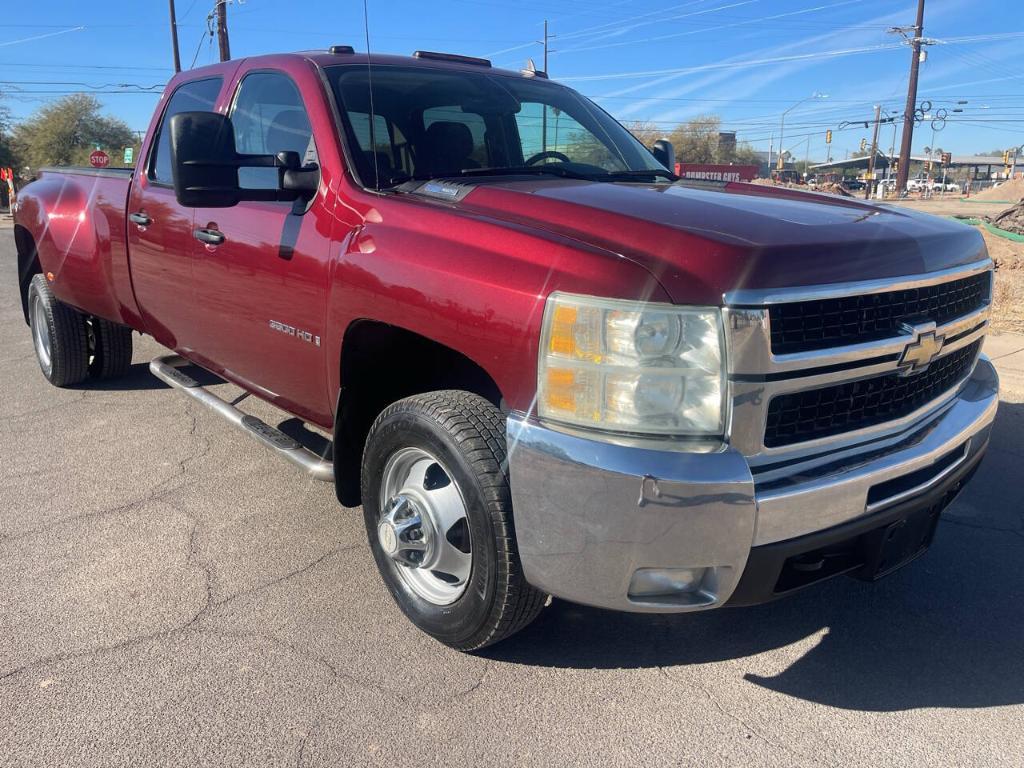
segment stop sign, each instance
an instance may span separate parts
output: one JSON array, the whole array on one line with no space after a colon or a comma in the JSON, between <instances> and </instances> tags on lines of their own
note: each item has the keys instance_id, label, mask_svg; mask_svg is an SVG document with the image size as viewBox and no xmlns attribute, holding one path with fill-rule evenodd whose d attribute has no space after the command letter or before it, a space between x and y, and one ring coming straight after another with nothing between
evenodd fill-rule
<instances>
[{"instance_id":1,"label":"stop sign","mask_svg":"<svg viewBox=\"0 0 1024 768\"><path fill-rule=\"evenodd\" d=\"M89 161L91 166L98 168L104 168L109 165L110 161L109 155L101 150L96 150L90 154Z\"/></svg>"}]
</instances>

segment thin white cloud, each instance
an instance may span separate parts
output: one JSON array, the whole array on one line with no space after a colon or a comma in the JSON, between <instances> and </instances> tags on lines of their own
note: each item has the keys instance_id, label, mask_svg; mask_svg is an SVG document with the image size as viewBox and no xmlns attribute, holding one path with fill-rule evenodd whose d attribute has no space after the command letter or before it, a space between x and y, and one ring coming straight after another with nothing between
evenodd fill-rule
<instances>
[{"instance_id":1,"label":"thin white cloud","mask_svg":"<svg viewBox=\"0 0 1024 768\"><path fill-rule=\"evenodd\" d=\"M18 39L0 42L0 47L5 47L23 43L31 42L47 38L49 38L73 32L83 31L87 28L84 26L77 26L70 28L61 30L32 36Z\"/></svg>"}]
</instances>

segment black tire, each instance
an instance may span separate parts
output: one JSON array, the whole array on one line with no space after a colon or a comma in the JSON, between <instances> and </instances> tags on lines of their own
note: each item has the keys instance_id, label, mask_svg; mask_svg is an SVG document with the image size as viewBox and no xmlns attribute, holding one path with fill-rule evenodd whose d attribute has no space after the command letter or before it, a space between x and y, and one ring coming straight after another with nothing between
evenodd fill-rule
<instances>
[{"instance_id":1,"label":"black tire","mask_svg":"<svg viewBox=\"0 0 1024 768\"><path fill-rule=\"evenodd\" d=\"M416 626L448 646L464 651L474 651L503 640L529 624L542 610L547 596L528 584L523 576L515 540L505 441L505 420L500 411L482 397L464 391L438 391L410 397L392 404L377 417L366 440L362 468L362 498L368 538L379 571L399 607ZM472 543L472 564L467 588L453 603L438 606L414 592L396 570L402 567L383 551L376 532L385 500L380 498L383 474L389 458L402 448L426 449L446 466L464 499Z\"/></svg>"},{"instance_id":2,"label":"black tire","mask_svg":"<svg viewBox=\"0 0 1024 768\"><path fill-rule=\"evenodd\" d=\"M91 377L101 379L115 378L126 374L131 366L133 349L131 328L100 318L90 318L87 323L90 358L88 370Z\"/></svg>"},{"instance_id":3,"label":"black tire","mask_svg":"<svg viewBox=\"0 0 1024 768\"><path fill-rule=\"evenodd\" d=\"M76 310L62 303L54 297L44 275L36 274L30 282L28 296L29 322L34 336L33 340L36 353L43 374L50 383L58 387L67 387L84 381L88 375L88 353L85 317ZM49 362L40 347L42 339L48 339ZM35 335L37 331L41 335L38 340Z\"/></svg>"}]
</instances>

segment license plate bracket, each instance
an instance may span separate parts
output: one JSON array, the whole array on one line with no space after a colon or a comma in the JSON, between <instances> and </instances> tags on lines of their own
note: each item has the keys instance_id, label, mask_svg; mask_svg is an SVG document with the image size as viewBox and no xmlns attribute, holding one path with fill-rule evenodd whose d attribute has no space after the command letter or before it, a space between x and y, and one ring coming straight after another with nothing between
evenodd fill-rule
<instances>
[{"instance_id":1,"label":"license plate bracket","mask_svg":"<svg viewBox=\"0 0 1024 768\"><path fill-rule=\"evenodd\" d=\"M864 564L856 575L860 578L873 581L885 577L917 558L929 548L933 540L943 505L935 505L918 511L864 535L862 541Z\"/></svg>"}]
</instances>

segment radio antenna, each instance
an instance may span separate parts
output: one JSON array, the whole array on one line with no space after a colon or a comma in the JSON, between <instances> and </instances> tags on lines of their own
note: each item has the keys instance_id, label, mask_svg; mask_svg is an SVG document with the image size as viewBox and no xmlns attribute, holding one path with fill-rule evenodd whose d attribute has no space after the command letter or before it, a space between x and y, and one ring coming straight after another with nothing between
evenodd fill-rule
<instances>
[{"instance_id":1,"label":"radio antenna","mask_svg":"<svg viewBox=\"0 0 1024 768\"><path fill-rule=\"evenodd\" d=\"M375 116L372 79L372 65L370 60L371 54L370 37L368 15L368 0L363 0L364 18L364 28L367 57L367 71L369 95L369 131L371 154L373 163L375 182L375 189L380 190L380 180L375 129Z\"/></svg>"}]
</instances>

